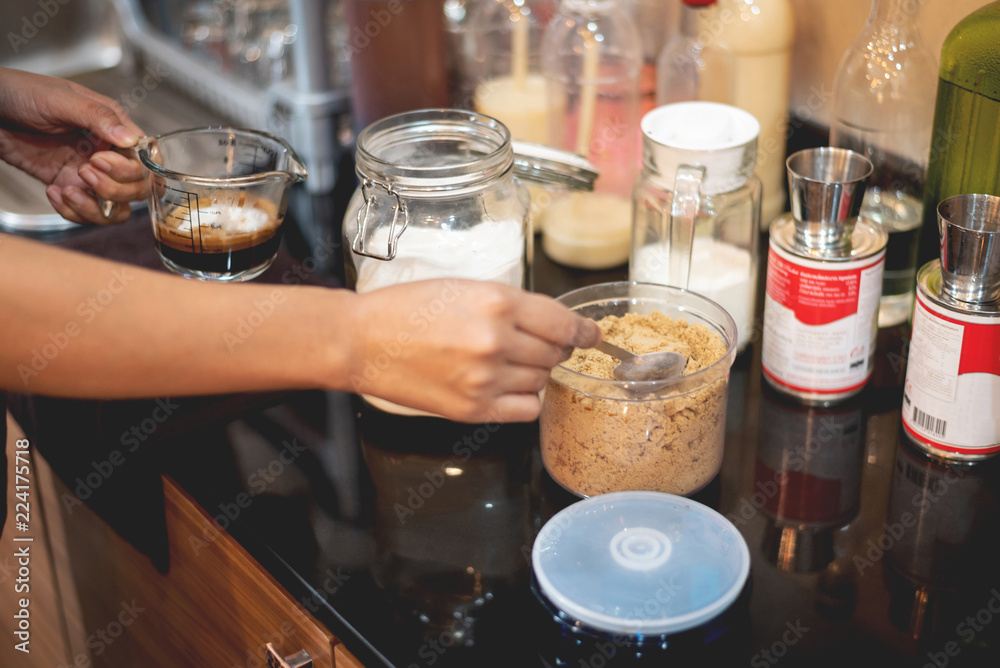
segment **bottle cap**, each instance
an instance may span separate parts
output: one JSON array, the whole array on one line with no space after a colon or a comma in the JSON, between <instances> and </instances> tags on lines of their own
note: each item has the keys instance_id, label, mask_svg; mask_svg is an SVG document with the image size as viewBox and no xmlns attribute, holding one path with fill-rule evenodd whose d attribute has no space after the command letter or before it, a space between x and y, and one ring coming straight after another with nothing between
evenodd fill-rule
<instances>
[{"instance_id":1,"label":"bottle cap","mask_svg":"<svg viewBox=\"0 0 1000 668\"><path fill-rule=\"evenodd\" d=\"M640 122L643 135L643 164L654 172L671 188L679 166L704 167L706 171L699 190L704 194L717 194L734 190L746 183L754 171L760 124L753 115L734 106L711 102L680 102L659 107L647 113Z\"/></svg>"},{"instance_id":2,"label":"bottle cap","mask_svg":"<svg viewBox=\"0 0 1000 668\"><path fill-rule=\"evenodd\" d=\"M1000 197L982 194L964 194L947 198L940 202L937 208L938 221L941 244L941 270L942 290L954 298L963 302L986 303L1000 300Z\"/></svg>"},{"instance_id":3,"label":"bottle cap","mask_svg":"<svg viewBox=\"0 0 1000 668\"><path fill-rule=\"evenodd\" d=\"M671 634L692 629L720 615L737 600L749 577L750 557L746 542L734 525L716 511L684 497L656 492L636 491L596 495L561 510L544 525L534 543L531 560L540 592L564 614L597 630L620 634Z\"/></svg>"}]
</instances>

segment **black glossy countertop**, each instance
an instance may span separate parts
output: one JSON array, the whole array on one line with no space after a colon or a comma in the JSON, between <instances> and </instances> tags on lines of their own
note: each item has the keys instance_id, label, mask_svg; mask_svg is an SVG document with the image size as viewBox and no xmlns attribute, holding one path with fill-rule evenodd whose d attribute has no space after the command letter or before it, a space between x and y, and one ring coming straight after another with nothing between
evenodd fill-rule
<instances>
[{"instance_id":1,"label":"black glossy countertop","mask_svg":"<svg viewBox=\"0 0 1000 668\"><path fill-rule=\"evenodd\" d=\"M575 500L550 479L540 465L537 425L461 425L431 418L399 418L369 410L348 394L313 392L173 399L174 412L143 441L143 462L105 485L87 501L123 535L167 569L156 517L158 494L148 493L150 477L166 472L180 483L367 666L539 666L537 607L531 595L528 554L536 532L550 516ZM782 399L762 384L758 338L737 359L731 373L723 469L717 478L695 497L732 519L749 544L752 561L749 634L737 665L766 666L993 666L1000 657L1000 572L995 545L1000 477L997 464L948 467L924 457L901 434L899 413L907 327L882 331L875 376L862 395L829 409L810 409ZM107 449L123 447L122 435L151 412L151 402L78 402L12 397L12 409L68 483ZM118 230L92 230L56 242L148 265L153 243L141 216ZM535 259L535 290L555 295L585 284L624 278L625 268L600 273L570 272L548 262L539 249ZM289 254L261 280L287 282L287 269L302 265ZM74 423L72 448L52 418ZM785 488L774 483L787 473Z\"/></svg>"}]
</instances>

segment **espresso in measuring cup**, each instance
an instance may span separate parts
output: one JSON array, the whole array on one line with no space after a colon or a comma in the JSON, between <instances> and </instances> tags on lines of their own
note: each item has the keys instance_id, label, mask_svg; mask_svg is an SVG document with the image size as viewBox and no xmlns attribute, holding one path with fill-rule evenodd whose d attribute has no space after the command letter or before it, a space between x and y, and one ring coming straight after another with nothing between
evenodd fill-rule
<instances>
[{"instance_id":1,"label":"espresso in measuring cup","mask_svg":"<svg viewBox=\"0 0 1000 668\"><path fill-rule=\"evenodd\" d=\"M164 261L188 270L221 275L263 271L271 263L279 247L283 217L272 202L242 195L234 201L201 203L197 198L183 198L153 223L159 252Z\"/></svg>"},{"instance_id":2,"label":"espresso in measuring cup","mask_svg":"<svg viewBox=\"0 0 1000 668\"><path fill-rule=\"evenodd\" d=\"M283 140L263 132L229 127L180 130L157 137L142 137L137 146L137 154L144 167L152 226L158 252L165 266L172 271L188 278L218 281L246 281L258 276L270 266L277 253L291 186L307 178L306 169L294 152Z\"/></svg>"}]
</instances>

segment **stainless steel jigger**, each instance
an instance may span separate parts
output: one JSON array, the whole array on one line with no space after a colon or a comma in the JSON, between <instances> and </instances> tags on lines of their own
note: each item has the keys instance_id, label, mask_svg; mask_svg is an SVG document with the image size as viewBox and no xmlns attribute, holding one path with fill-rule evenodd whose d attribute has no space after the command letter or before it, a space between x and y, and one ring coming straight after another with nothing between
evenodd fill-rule
<instances>
[{"instance_id":1,"label":"stainless steel jigger","mask_svg":"<svg viewBox=\"0 0 1000 668\"><path fill-rule=\"evenodd\" d=\"M797 243L807 248L828 248L849 247L866 188L873 169L871 162L861 154L842 148L823 147L798 151L786 160L788 175L791 211L795 221L795 238Z\"/></svg>"},{"instance_id":2,"label":"stainless steel jigger","mask_svg":"<svg viewBox=\"0 0 1000 668\"><path fill-rule=\"evenodd\" d=\"M953 298L963 302L986 303L1000 300L1000 197L981 194L965 194L946 198L939 203L937 211L941 246L941 274L943 290Z\"/></svg>"}]
</instances>

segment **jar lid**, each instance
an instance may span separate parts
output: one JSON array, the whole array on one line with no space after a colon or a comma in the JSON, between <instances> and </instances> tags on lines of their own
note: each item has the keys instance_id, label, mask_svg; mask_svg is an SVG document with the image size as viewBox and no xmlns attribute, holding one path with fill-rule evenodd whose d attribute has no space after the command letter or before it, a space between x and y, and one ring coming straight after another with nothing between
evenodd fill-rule
<instances>
[{"instance_id":1,"label":"jar lid","mask_svg":"<svg viewBox=\"0 0 1000 668\"><path fill-rule=\"evenodd\" d=\"M513 141L514 159L514 172L520 179L541 185L559 185L573 190L592 191L596 180L600 173L597 167L583 156L569 151L542 144L520 141Z\"/></svg>"},{"instance_id":2,"label":"jar lid","mask_svg":"<svg viewBox=\"0 0 1000 668\"><path fill-rule=\"evenodd\" d=\"M656 492L637 491L612 493L590 497L561 510L543 526L533 545L532 564L540 592L570 618L608 633L635 634L671 634L692 629L718 616L736 602L749 576L750 558L747 544L735 526L715 510L683 497Z\"/></svg>"},{"instance_id":3,"label":"jar lid","mask_svg":"<svg viewBox=\"0 0 1000 668\"><path fill-rule=\"evenodd\" d=\"M757 154L757 139L760 132L760 123L751 113L734 106L711 102L692 101L669 104L654 109L645 115L640 123L643 134L643 163L659 175L671 187L677 170L681 165L705 167L705 175L699 191L704 194L717 194L731 191L744 185L753 175Z\"/></svg>"}]
</instances>

